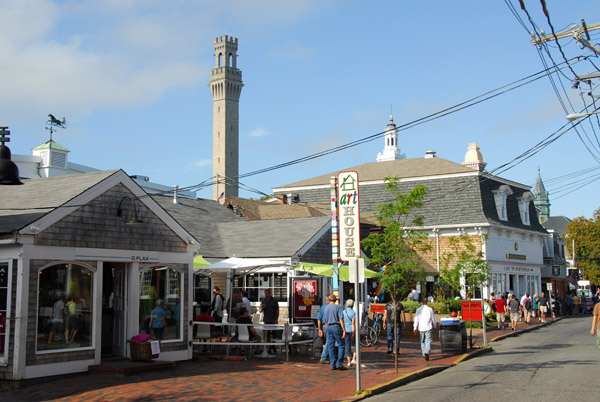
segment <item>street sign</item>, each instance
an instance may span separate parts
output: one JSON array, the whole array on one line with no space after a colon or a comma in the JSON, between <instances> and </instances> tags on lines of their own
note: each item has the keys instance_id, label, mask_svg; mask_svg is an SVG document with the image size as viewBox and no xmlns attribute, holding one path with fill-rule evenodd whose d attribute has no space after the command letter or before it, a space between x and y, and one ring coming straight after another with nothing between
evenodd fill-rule
<instances>
[{"instance_id":1,"label":"street sign","mask_svg":"<svg viewBox=\"0 0 600 402\"><path fill-rule=\"evenodd\" d=\"M364 271L365 269L364 265L364 261L362 258L351 257L349 260L349 283L364 283Z\"/></svg>"}]
</instances>

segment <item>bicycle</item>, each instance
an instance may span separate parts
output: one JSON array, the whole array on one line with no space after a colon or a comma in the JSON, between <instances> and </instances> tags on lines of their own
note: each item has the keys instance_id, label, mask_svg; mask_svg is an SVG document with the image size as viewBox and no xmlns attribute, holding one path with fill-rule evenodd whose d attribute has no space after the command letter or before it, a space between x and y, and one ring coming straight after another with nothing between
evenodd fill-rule
<instances>
[{"instance_id":1,"label":"bicycle","mask_svg":"<svg viewBox=\"0 0 600 402\"><path fill-rule=\"evenodd\" d=\"M372 327L376 332L379 338L381 336L381 332L383 327L383 313L376 313L376 317Z\"/></svg>"},{"instance_id":2,"label":"bicycle","mask_svg":"<svg viewBox=\"0 0 600 402\"><path fill-rule=\"evenodd\" d=\"M360 330L359 328L360 336L359 341L362 346L369 347L373 345L377 342L378 338L378 331L373 327L368 326L368 320L367 315L365 312L363 315L363 320L361 321ZM381 319L380 313L377 314L374 326L380 330L381 325L378 324Z\"/></svg>"}]
</instances>

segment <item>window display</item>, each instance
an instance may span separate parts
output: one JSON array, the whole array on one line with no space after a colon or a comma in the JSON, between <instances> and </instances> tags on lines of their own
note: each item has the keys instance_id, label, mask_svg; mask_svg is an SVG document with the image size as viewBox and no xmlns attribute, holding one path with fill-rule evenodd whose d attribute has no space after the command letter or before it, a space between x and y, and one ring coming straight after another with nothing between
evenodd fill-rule
<instances>
[{"instance_id":1,"label":"window display","mask_svg":"<svg viewBox=\"0 0 600 402\"><path fill-rule=\"evenodd\" d=\"M90 347L92 343L92 320L93 270L78 264L66 264L62 263L39 270L38 302L37 351L73 348Z\"/></svg>"},{"instance_id":2,"label":"window display","mask_svg":"<svg viewBox=\"0 0 600 402\"><path fill-rule=\"evenodd\" d=\"M144 268L140 273L140 333L148 334L159 340L172 340L181 339L181 300L182 276L180 272L174 268L163 266Z\"/></svg>"}]
</instances>

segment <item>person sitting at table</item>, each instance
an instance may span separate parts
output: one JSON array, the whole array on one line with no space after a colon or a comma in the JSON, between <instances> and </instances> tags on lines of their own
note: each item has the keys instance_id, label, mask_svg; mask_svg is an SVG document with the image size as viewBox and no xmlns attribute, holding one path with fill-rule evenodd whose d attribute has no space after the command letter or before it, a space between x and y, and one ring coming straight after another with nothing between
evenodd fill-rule
<instances>
[{"instance_id":1,"label":"person sitting at table","mask_svg":"<svg viewBox=\"0 0 600 402\"><path fill-rule=\"evenodd\" d=\"M240 316L235 323L242 324L253 324L248 311L245 307L240 307ZM248 326L249 341L254 341L261 342L261 338L253 326ZM262 348L259 349L261 350L257 350L257 353L262 353Z\"/></svg>"},{"instance_id":2,"label":"person sitting at table","mask_svg":"<svg viewBox=\"0 0 600 402\"><path fill-rule=\"evenodd\" d=\"M196 316L194 321L203 322L215 322L214 317L209 313L210 309L210 305L200 305L200 313ZM215 329L212 324L210 327L211 338L217 334L214 334ZM194 326L194 340L197 336L197 326ZM203 347L203 352L206 351L206 346ZM210 342L213 339L209 339Z\"/></svg>"}]
</instances>

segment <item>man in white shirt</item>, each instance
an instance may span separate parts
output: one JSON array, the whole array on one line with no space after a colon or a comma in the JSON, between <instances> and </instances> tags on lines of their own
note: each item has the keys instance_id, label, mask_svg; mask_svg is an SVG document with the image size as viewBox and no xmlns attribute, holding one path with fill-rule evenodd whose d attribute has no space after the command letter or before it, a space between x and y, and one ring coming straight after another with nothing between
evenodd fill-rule
<instances>
[{"instance_id":1,"label":"man in white shirt","mask_svg":"<svg viewBox=\"0 0 600 402\"><path fill-rule=\"evenodd\" d=\"M433 331L436 327L435 313L432 308L427 305L427 298L423 298L421 307L416 310L414 318L414 334L419 330L420 336L421 348L423 356L428 362L429 358Z\"/></svg>"}]
</instances>

